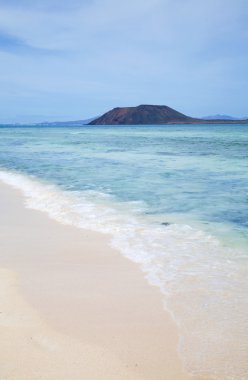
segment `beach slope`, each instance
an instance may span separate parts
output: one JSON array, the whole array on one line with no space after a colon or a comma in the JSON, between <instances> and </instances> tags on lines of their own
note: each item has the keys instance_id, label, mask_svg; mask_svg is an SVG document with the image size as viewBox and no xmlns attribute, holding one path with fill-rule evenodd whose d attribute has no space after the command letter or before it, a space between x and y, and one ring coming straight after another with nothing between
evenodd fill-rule
<instances>
[{"instance_id":1,"label":"beach slope","mask_svg":"<svg viewBox=\"0 0 248 380\"><path fill-rule=\"evenodd\" d=\"M123 257L109 245L109 237L104 235L60 224L48 218L45 213L25 208L23 196L17 191L1 183L0 188L0 292L1 296L0 307L0 379L17 380L96 379L152 379L185 380L190 378L184 371L177 352L178 336L176 326L169 314L165 312L159 290L147 284L143 274L137 266Z\"/></svg>"}]
</instances>

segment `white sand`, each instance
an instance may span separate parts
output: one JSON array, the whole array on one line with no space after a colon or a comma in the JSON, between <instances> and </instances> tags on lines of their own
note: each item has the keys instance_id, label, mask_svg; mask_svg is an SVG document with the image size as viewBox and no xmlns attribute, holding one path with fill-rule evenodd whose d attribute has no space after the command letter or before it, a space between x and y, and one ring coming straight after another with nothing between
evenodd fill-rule
<instances>
[{"instance_id":1,"label":"white sand","mask_svg":"<svg viewBox=\"0 0 248 380\"><path fill-rule=\"evenodd\" d=\"M176 326L164 309L161 296L158 289L147 284L143 274L137 266L130 262L109 246L109 237L96 233L62 225L48 218L47 214L24 208L22 194L2 184L0 188L0 268L0 367L0 380L47 380L69 380L114 379L185 380L190 378L183 370L177 351L178 337Z\"/></svg>"}]
</instances>

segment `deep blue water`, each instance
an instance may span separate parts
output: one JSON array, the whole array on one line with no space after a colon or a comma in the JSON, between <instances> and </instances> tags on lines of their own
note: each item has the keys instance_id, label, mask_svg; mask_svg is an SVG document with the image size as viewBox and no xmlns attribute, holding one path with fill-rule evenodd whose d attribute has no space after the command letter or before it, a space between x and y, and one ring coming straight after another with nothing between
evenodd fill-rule
<instances>
[{"instance_id":1,"label":"deep blue water","mask_svg":"<svg viewBox=\"0 0 248 380\"><path fill-rule=\"evenodd\" d=\"M120 201L143 201L150 214L184 214L186 219L190 216L206 222L229 223L235 228L248 228L248 126L200 126L145 126L121 127L117 126L48 128L36 127L0 128L0 163L2 167L34 175L57 184L65 189L76 190L94 190L110 194Z\"/></svg>"}]
</instances>

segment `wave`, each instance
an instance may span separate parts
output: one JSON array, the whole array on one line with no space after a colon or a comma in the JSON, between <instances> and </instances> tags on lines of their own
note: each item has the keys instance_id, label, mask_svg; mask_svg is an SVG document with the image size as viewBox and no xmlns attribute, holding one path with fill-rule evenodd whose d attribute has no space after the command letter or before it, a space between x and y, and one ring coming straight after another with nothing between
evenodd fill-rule
<instances>
[{"instance_id":1,"label":"wave","mask_svg":"<svg viewBox=\"0 0 248 380\"><path fill-rule=\"evenodd\" d=\"M243 252L226 247L215 237L205 231L183 224L160 224L152 222L141 213L145 206L138 202L117 202L109 195L93 191L64 191L52 184L18 173L2 170L0 174L0 180L24 193L26 207L46 212L52 218L61 223L105 233L111 234L113 247L117 248L124 256L140 265L149 283L159 287L163 295L165 308L169 311L177 323L181 336L179 349L186 369L194 374L210 374L226 380L243 380L248 378L247 356L248 350L247 335L248 331L247 318L248 307L247 298L247 259Z\"/></svg>"}]
</instances>

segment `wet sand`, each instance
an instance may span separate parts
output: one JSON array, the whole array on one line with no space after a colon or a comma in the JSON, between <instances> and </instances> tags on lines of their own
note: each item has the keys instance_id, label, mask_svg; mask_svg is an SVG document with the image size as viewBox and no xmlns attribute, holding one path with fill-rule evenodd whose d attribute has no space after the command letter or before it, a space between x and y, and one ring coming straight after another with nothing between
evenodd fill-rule
<instances>
[{"instance_id":1,"label":"wet sand","mask_svg":"<svg viewBox=\"0 0 248 380\"><path fill-rule=\"evenodd\" d=\"M3 184L0 184L0 312L0 378L9 380L64 379L114 379L185 380L191 378L183 369L177 350L178 334L176 324L164 309L162 299L158 289L147 284L143 274L137 265L122 257L120 253L110 247L110 237L105 235L60 224L50 219L45 213L25 208L22 194Z\"/></svg>"}]
</instances>

